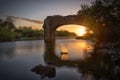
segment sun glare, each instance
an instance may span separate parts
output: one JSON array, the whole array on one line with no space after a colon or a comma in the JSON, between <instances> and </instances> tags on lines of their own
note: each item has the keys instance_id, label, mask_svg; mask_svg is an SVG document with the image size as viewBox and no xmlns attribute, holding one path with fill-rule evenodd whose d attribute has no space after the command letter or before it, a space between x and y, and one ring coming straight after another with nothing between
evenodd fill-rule
<instances>
[{"instance_id":1,"label":"sun glare","mask_svg":"<svg viewBox=\"0 0 120 80\"><path fill-rule=\"evenodd\" d=\"M83 36L86 32L86 31L85 27L80 27L79 30L78 28L76 32L78 36Z\"/></svg>"},{"instance_id":2,"label":"sun glare","mask_svg":"<svg viewBox=\"0 0 120 80\"><path fill-rule=\"evenodd\" d=\"M69 24L71 25L66 25L62 26L58 29L56 30L65 30L76 33L78 36L84 36L85 33L87 33L86 29L88 29L84 26L79 25L75 25Z\"/></svg>"}]
</instances>

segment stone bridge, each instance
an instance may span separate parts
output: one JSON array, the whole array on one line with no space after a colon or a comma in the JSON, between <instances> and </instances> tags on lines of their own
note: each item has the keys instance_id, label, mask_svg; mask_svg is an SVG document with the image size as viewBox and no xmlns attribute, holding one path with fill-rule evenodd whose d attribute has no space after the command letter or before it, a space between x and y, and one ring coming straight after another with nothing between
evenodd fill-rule
<instances>
[{"instance_id":1,"label":"stone bridge","mask_svg":"<svg viewBox=\"0 0 120 80\"><path fill-rule=\"evenodd\" d=\"M83 19L75 15L64 16L56 15L54 16L48 16L44 21L44 26L43 24L44 32L44 41L47 42L54 42L55 40L55 32L57 28L63 25L73 24L82 25L88 27L90 26L87 26Z\"/></svg>"}]
</instances>

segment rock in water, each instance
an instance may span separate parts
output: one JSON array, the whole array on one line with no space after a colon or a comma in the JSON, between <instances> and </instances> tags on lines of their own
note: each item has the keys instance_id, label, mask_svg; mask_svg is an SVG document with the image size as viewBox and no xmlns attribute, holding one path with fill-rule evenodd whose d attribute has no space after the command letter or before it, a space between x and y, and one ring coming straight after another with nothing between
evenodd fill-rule
<instances>
[{"instance_id":1,"label":"rock in water","mask_svg":"<svg viewBox=\"0 0 120 80\"><path fill-rule=\"evenodd\" d=\"M41 65L38 65L31 69L31 71L37 73L35 74L40 74L41 79L45 78L46 77L51 78L55 77L56 73L55 67L54 67L50 65L48 66L44 66L40 64Z\"/></svg>"}]
</instances>

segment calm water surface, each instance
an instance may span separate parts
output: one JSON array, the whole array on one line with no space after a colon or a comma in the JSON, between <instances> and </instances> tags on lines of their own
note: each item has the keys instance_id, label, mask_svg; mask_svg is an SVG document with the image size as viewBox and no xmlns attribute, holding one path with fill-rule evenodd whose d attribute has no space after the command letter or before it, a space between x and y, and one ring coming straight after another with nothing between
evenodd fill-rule
<instances>
[{"instance_id":1,"label":"calm water surface","mask_svg":"<svg viewBox=\"0 0 120 80\"><path fill-rule=\"evenodd\" d=\"M93 49L93 44L89 41L82 40L66 39L61 39L63 40L58 40L56 41L56 45L52 45L48 44L45 46L44 42L43 40L29 41L22 41L10 42L0 43L0 80L41 80L40 75L37 74L31 71L31 69L40 64L44 65L48 65L51 64L55 67L56 71L56 76L53 78L51 78L45 77L44 80L50 80L48 79L55 80L93 80L95 79L93 74L88 72L87 69L88 71L87 67L82 66L84 60L85 61L90 57L92 56L89 54L90 50L88 49ZM61 45L62 45L67 49L68 53L66 54L61 54ZM49 47L49 48L46 49L46 47Z\"/></svg>"}]
</instances>

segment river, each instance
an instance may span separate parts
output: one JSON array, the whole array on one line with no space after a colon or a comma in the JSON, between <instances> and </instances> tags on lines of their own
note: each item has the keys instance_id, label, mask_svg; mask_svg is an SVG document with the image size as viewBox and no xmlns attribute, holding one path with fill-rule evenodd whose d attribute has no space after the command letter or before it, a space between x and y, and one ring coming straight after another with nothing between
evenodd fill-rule
<instances>
[{"instance_id":1,"label":"river","mask_svg":"<svg viewBox=\"0 0 120 80\"><path fill-rule=\"evenodd\" d=\"M8 42L4 42L0 43L0 80L41 80L40 75L35 73L31 71L31 69L40 64L44 65L48 65L50 64L54 66L56 71L55 77L49 79L54 80L94 80L101 79L97 77L96 78L96 74L93 73L97 72L91 69L95 67L98 67L96 66L93 67L92 63L91 62L85 63L90 60L88 59L91 57L91 53L94 48L92 42L85 40L66 39L60 39L56 40L56 45L51 45L49 44L45 45L43 40L25 41ZM62 48L61 45L62 45L67 49L67 53L66 54L62 54L61 49ZM49 80L48 76L43 79L45 80ZM48 47L51 49L46 49L46 47ZM101 67L99 67L95 69L99 69ZM101 76L101 73L100 75L98 74L97 76ZM104 75L104 74L102 75L103 77ZM92 64L92 68L91 67L91 66ZM97 61L96 62L97 64Z\"/></svg>"}]
</instances>

